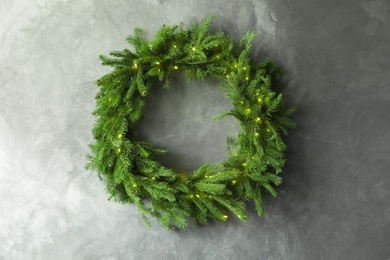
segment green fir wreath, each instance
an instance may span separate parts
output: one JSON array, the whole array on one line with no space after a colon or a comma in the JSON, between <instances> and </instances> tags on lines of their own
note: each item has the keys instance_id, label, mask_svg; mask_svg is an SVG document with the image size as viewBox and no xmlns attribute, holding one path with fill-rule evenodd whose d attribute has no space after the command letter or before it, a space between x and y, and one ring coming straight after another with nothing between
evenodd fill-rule
<instances>
[{"instance_id":1,"label":"green fir wreath","mask_svg":"<svg viewBox=\"0 0 390 260\"><path fill-rule=\"evenodd\" d=\"M93 114L97 117L93 130L94 141L90 146L91 151L88 157L87 169L97 170L100 178L104 177L108 192L114 200L124 203L135 203L139 208L146 223L151 225L146 216L152 216L168 228L185 227L190 218L195 223L204 223L210 218L221 221L226 221L230 211L244 222L247 218L245 206L246 201L254 201L258 215L263 216L262 200L265 190L276 196L275 185L281 184L282 179L278 176L285 162L284 155L286 148L280 134L286 134L295 124L289 117L294 110L286 108L278 81L279 71L273 62L268 60L255 64L251 62L249 56L254 33L248 33L241 40L238 48L234 48L232 39L221 32L214 34L209 33L209 26L213 18L207 18L200 22L194 22L187 31L183 25L163 26L158 32L154 40L149 42L141 36L141 29L136 28L134 35L127 38L128 42L134 46L134 52L126 49L109 53L113 57L100 56L102 64L113 67L113 71L105 75L98 80L99 91L96 96L96 109ZM216 117L221 118L226 115L234 116L242 126L235 141L230 139L228 160L214 165L206 164L189 174L181 174L155 161L153 157L166 151L154 148L150 143L138 139L133 127L141 118L146 96L151 93L151 87L156 80L163 81L165 89L169 87L170 79L179 71L184 71L188 78L201 80L210 75L223 80L221 87L234 107L229 111Z\"/></svg>"}]
</instances>

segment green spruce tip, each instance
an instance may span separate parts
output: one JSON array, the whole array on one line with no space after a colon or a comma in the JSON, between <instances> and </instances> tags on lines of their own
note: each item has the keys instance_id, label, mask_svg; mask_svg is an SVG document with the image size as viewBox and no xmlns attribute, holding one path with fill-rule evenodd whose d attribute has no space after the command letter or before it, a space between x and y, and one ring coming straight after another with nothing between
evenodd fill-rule
<instances>
[{"instance_id":1,"label":"green spruce tip","mask_svg":"<svg viewBox=\"0 0 390 260\"><path fill-rule=\"evenodd\" d=\"M205 223L210 218L224 222L232 213L244 222L247 218L245 206L246 201L254 201L259 217L264 214L262 199L266 190L276 197L275 186L280 185L283 180L278 176L285 162L284 155L286 147L280 136L296 125L289 117L294 109L287 109L280 90L277 86L279 70L269 59L253 65L249 57L254 33L248 33L242 39L238 48L233 48L232 38L221 33L211 34L208 29L213 17L195 23L186 31L183 25L163 26L156 35L155 39L149 42L141 36L141 29L136 28L134 35L128 37L127 41L134 47L134 52L127 49L111 52L110 57L100 56L103 65L110 66L113 70L99 79L97 83L99 90L96 96L95 123L92 131L94 140L90 145L90 151L86 168L96 171L100 177L105 180L110 198L123 203L135 203L139 208L146 223L150 225L147 216L154 217L169 229L177 227L184 228L190 218L195 223ZM236 139L228 139L229 156L226 161L214 165L208 164L202 166L190 174L181 174L154 161L154 155L166 152L155 148L148 142L136 140L133 127L141 118L146 96L150 94L152 83L157 79L164 82L164 87L169 88L170 79L179 71L184 71L189 79L201 80L209 75L225 80L221 86L234 108L216 118L228 115L235 117L242 127Z\"/></svg>"}]
</instances>

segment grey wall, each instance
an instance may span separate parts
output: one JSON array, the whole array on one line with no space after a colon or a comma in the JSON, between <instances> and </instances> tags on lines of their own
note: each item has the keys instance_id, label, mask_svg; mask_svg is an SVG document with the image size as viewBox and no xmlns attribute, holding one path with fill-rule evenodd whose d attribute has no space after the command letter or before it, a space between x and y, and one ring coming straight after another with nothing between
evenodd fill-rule
<instances>
[{"instance_id":1,"label":"grey wall","mask_svg":"<svg viewBox=\"0 0 390 260\"><path fill-rule=\"evenodd\" d=\"M188 1L166 0L128 1L56 0L0 0L0 259L390 259L390 144L390 2L386 0L301 1L263 0ZM249 222L243 223L233 219L226 223L216 223L169 232L153 221L153 227L147 229L134 205L122 205L107 201L104 185L95 174L84 170L85 158L91 138L90 130L94 119L90 113L94 108L95 80L107 72L98 62L98 55L127 47L124 38L137 26L142 27L151 38L162 24L170 24L182 21L186 24L212 14L217 16L212 30L223 29L237 39L250 29L259 33L254 43L253 56L256 61L270 56L285 70L285 97L289 105L299 107L294 117L299 126L285 139L289 147L286 166L283 171L284 183L278 190L279 197L265 199L266 217L258 218L249 204ZM216 162L225 159L225 137L236 134L239 125L230 118L215 123L211 120L212 116L231 107L213 80L188 83L178 76L171 91L156 90L156 95L149 98L145 122L139 126L142 135L157 145L170 149L171 153L161 159L166 165L182 169L194 169L207 161Z\"/></svg>"}]
</instances>

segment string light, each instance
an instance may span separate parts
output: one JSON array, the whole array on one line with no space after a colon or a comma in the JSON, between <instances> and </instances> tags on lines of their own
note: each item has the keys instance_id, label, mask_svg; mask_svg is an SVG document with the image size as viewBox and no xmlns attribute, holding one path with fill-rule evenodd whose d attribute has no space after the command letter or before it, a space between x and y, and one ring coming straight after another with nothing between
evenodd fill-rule
<instances>
[{"instance_id":1,"label":"string light","mask_svg":"<svg viewBox=\"0 0 390 260\"><path fill-rule=\"evenodd\" d=\"M220 70L219 77L223 79L223 76L226 76L225 81L227 83L232 82L228 85L233 89L237 88L238 90L232 98L232 105L237 106L237 110L242 113L243 119L248 126L243 134L255 142L262 141L266 142L269 141L268 137L274 136L278 137L279 132L272 124L268 123L268 119L267 116L263 115L261 110L267 110L266 106L274 97L268 97L268 90L262 90L260 86L253 87L253 91L247 85L256 81L261 77L267 77L268 72L261 72L263 75L258 75L252 74L260 71L247 62L245 62L249 67L238 61L238 58L234 55L227 52L226 50L230 41L225 41L223 37L217 42L221 42L221 48L219 48L219 44L215 43L215 49L210 50L213 52L212 56L206 57L201 61L196 60L188 64L194 64L190 66L183 66L180 60L187 57L181 57L187 55L191 60L191 57L196 57L204 52L205 50L202 45L201 45L195 41L187 41L185 44L176 37L181 35L177 34L168 35L171 33L166 31L161 31L162 39L166 35L179 41L180 46L176 45L174 40L169 42L165 47L170 48L171 52L175 53L177 48L180 47L176 54L182 54L177 60L173 59L168 63L163 59L157 57L151 59L150 54L152 52L159 56L161 49L154 49L154 47L158 48L157 40L152 43L154 44L147 44L145 41L145 46L150 47L149 51L146 51L145 55L139 55L139 57L130 61L129 66L130 72L129 80L135 82L140 79L136 76L142 76L141 73L147 73L147 69L151 67L158 71L157 75L163 80L167 75L163 72L166 70L173 73L172 68L175 70L182 69L192 72L191 69L195 70L199 67L208 67L207 62L217 62L222 60L223 66L221 66ZM238 149L231 150L231 155L234 155L236 162L231 165L226 165L223 170L222 174L210 168L208 173L204 173L203 177L205 182L207 182L206 178L212 182L225 176L229 175L233 175L225 184L232 189L239 188L243 183L241 178L249 178L256 165L261 159L261 155L251 156L255 151L250 147L246 147L244 143L242 152ZM144 158L139 158L132 153L129 153L129 149L124 144L130 136L125 132L121 131L124 129L111 129L111 142L109 139L107 144L110 150L116 155L117 159L120 159L125 156L130 160L140 164L147 159ZM216 194L216 200L213 200L214 193L217 193L208 187L212 192L204 192L196 188L196 180L195 182L189 178L180 174L176 184L180 183L184 188L193 189L186 194L185 193L181 194L183 200L187 200L187 203L196 202L203 203L201 199L209 199L209 203L216 203L219 201L220 195ZM157 183L163 179L159 175L154 173L152 169L145 170L145 182L132 178L132 174L131 169L127 169L129 176L126 188L130 188L130 191L139 196L147 195L152 196L148 193L145 195L145 187L156 185L160 185ZM230 217L234 218L234 215L244 220L246 219L246 215L239 206L228 203L237 199L243 194L233 194L232 198L228 198L230 194L225 194L223 198L229 202L224 203L230 206L236 214L232 214L229 212L223 210L223 206L219 207L215 214L220 221L224 221ZM113 113L113 116L126 116L123 111L119 106L122 105L127 105L130 111L138 111L136 105L127 100L118 104L120 97L119 95L101 95L102 102L106 102L108 106L114 106L118 109L117 113ZM97 161L101 159L97 156L95 165L102 165L103 170L109 173L113 171L113 168L108 168L107 166L116 168L115 167L119 165L113 160L109 160L102 158L102 163ZM106 85L120 86L125 81L117 79L117 78L111 81L107 81ZM143 96L150 93L148 87L141 88L138 95ZM165 189L167 194L175 194L176 189L164 186L161 190ZM191 216L195 215L194 220L199 221L195 213L199 213L200 209L195 206ZM168 216L168 220L167 224L173 223L175 219ZM265 103L254 105L250 103L256 101ZM157 208L161 204L166 203L163 201L157 201ZM177 206L175 201L166 207ZM253 99L247 99L245 96L253 95ZM249 88L246 93L245 91L241 92L241 89ZM184 208L182 214L183 216L188 209ZM123 146L125 150L121 155L121 149ZM102 78L99 82L104 82L106 78ZM101 128L105 130L103 121ZM237 166L242 161L242 167ZM261 138L256 138L253 136L258 136L261 135ZM138 181L140 181L140 186L138 190ZM151 83L148 80L145 85L149 86L147 83ZM239 147L241 140L237 141ZM212 215L209 211L206 215ZM115 140L115 133L117 133L117 137ZM240 151L240 156L238 156L238 151ZM120 187L115 187L120 191ZM176 226L180 226L180 221ZM112 83L117 82L117 84L110 84ZM254 110L250 111L253 106ZM199 53L197 49L199 45ZM141 65L137 65L139 61ZM132 62L134 66L130 66ZM253 81L249 79L253 77ZM284 158L276 158L281 160ZM232 177L238 178L234 180ZM155 217L159 217L158 213ZM174 47L175 51L171 50ZM231 76L232 81L229 80ZM109 165L106 164L108 160ZM199 193L192 193L194 192L201 192ZM273 152L271 148L271 154ZM142 209L141 204L140 209Z\"/></svg>"}]
</instances>

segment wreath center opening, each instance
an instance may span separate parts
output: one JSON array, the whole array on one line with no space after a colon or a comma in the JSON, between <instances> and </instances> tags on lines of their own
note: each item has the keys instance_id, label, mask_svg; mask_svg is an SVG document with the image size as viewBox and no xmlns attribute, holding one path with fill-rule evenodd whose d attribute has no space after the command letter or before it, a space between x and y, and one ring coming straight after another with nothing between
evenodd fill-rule
<instances>
[{"instance_id":1,"label":"wreath center opening","mask_svg":"<svg viewBox=\"0 0 390 260\"><path fill-rule=\"evenodd\" d=\"M206 163L212 164L223 161L227 158L227 154L226 137L236 138L238 132L240 128L238 121L232 117L226 117L222 120L215 122L214 117L220 113L229 111L233 106L224 95L224 91L219 88L222 81L210 76L201 81L197 80L188 81L183 73L179 73L173 77L169 89L164 89L161 83L154 84L152 88L152 94L147 96L145 100L145 106L143 112L143 118L136 124L136 130L138 138L143 141L151 142L154 147L161 149L168 150L166 154L156 156L155 160L167 167L190 174L200 166Z\"/></svg>"}]
</instances>

